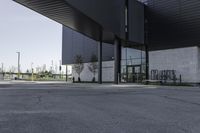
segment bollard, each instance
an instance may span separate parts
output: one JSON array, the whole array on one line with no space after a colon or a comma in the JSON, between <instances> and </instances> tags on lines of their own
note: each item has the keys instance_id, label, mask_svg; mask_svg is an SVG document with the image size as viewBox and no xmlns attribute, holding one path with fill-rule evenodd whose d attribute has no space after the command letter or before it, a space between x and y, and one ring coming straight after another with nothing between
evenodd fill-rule
<instances>
[{"instance_id":1,"label":"bollard","mask_svg":"<svg viewBox=\"0 0 200 133\"><path fill-rule=\"evenodd\" d=\"M180 74L179 81L180 79L180 85L182 82L182 76Z\"/></svg>"}]
</instances>

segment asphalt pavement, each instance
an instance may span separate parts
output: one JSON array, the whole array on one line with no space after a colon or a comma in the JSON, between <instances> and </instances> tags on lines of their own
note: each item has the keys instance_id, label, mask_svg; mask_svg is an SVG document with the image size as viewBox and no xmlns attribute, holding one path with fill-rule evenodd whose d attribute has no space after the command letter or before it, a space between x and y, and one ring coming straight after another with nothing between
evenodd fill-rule
<instances>
[{"instance_id":1,"label":"asphalt pavement","mask_svg":"<svg viewBox=\"0 0 200 133\"><path fill-rule=\"evenodd\" d=\"M103 85L89 84L35 84L4 84L0 85L0 133L200 133L200 88L196 87L172 87L156 86L134 85L119 85L105 84Z\"/></svg>"}]
</instances>

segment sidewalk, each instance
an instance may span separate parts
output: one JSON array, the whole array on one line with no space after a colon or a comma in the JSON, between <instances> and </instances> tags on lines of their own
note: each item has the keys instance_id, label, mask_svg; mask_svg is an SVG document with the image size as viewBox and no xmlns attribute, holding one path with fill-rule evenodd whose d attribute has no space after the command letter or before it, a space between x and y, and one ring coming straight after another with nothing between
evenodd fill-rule
<instances>
[{"instance_id":1,"label":"sidewalk","mask_svg":"<svg viewBox=\"0 0 200 133\"><path fill-rule=\"evenodd\" d=\"M127 84L122 83L117 85L112 83L105 83L101 84L93 83L75 83L63 81L26 81L20 80L22 81L16 80L8 81L0 81L0 87L12 86L17 85L44 85L51 86L56 85L65 86L73 88L94 88L92 89L98 88L107 89L111 88L120 89L143 89L141 88L148 89L158 89L162 87L163 88L172 88L170 89L185 88L191 87L193 86L168 86L152 85L148 85L132 83L125 83ZM200 87L192 87L194 88L198 88Z\"/></svg>"},{"instance_id":2,"label":"sidewalk","mask_svg":"<svg viewBox=\"0 0 200 133\"><path fill-rule=\"evenodd\" d=\"M59 81L31 81L17 80L9 80L7 81L0 81L0 85L7 85L22 84L66 84L71 82Z\"/></svg>"},{"instance_id":3,"label":"sidewalk","mask_svg":"<svg viewBox=\"0 0 200 133\"><path fill-rule=\"evenodd\" d=\"M147 85L137 84L118 84L118 85L111 83L105 83L101 84L95 83L75 83L63 81L31 81L15 80L11 80L9 81L0 81L0 86L11 85L66 85L70 87L77 88L75 87L90 88L140 88L147 87ZM152 88L151 87L155 88L155 86L149 85L148 88Z\"/></svg>"}]
</instances>

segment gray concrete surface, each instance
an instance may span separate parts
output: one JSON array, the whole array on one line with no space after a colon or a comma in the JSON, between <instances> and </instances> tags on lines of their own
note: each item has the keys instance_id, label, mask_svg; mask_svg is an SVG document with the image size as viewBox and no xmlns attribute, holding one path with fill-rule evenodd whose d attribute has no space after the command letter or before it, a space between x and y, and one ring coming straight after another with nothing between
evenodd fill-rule
<instances>
[{"instance_id":1,"label":"gray concrete surface","mask_svg":"<svg viewBox=\"0 0 200 133\"><path fill-rule=\"evenodd\" d=\"M44 84L0 84L0 133L200 133L200 88L194 87L195 88L185 87L167 87L151 86L129 85L121 85L117 86L108 84L104 85L78 84L50 84L52 85Z\"/></svg>"},{"instance_id":2,"label":"gray concrete surface","mask_svg":"<svg viewBox=\"0 0 200 133\"><path fill-rule=\"evenodd\" d=\"M188 47L172 49L162 50L153 51L149 52L149 68L150 72L152 70L176 70L176 73L178 79L180 74L181 76L182 74L182 82L189 83L199 83L200 81L200 48L195 46L193 47Z\"/></svg>"}]
</instances>

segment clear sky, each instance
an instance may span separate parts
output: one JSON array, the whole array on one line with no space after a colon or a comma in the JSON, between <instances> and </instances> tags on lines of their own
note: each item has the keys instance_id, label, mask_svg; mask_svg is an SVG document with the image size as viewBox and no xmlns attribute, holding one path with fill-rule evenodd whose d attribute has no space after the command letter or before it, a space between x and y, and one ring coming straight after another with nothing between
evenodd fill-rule
<instances>
[{"instance_id":1,"label":"clear sky","mask_svg":"<svg viewBox=\"0 0 200 133\"><path fill-rule=\"evenodd\" d=\"M34 63L33 67L41 66L46 63L48 67L51 65L53 59L59 66L59 60L61 60L62 35L62 26L56 22L45 17L10 0L0 0L0 63L4 62L4 65L7 69L12 66L17 67L17 51L21 52L21 67L23 71L31 68L31 63Z\"/></svg>"}]
</instances>

